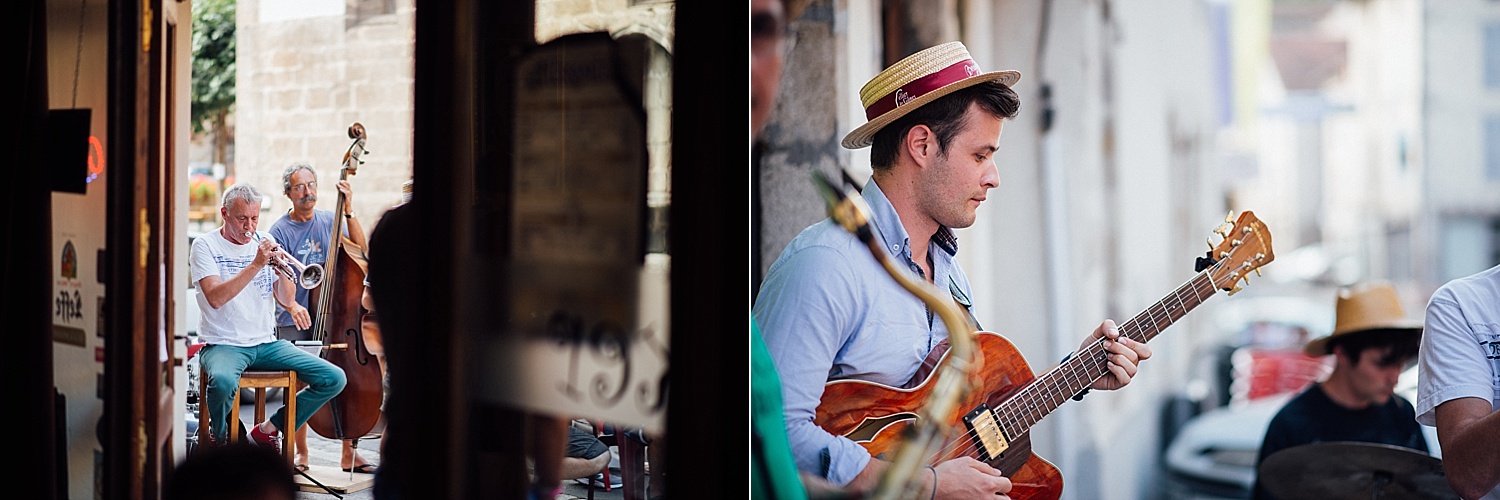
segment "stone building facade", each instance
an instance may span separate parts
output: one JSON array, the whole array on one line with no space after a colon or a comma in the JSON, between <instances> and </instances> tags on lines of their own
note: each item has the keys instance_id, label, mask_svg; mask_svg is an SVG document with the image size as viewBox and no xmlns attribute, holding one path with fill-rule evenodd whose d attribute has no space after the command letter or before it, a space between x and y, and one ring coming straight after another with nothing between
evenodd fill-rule
<instances>
[{"instance_id":1,"label":"stone building facade","mask_svg":"<svg viewBox=\"0 0 1500 500\"><path fill-rule=\"evenodd\" d=\"M251 183L271 196L267 225L291 207L282 193L281 171L288 165L305 161L319 171L320 197L329 201L338 193L333 189L343 155L351 143L346 130L355 121L366 126L368 153L350 181L355 193L353 204L368 232L386 208L400 201L401 184L411 178L415 1L406 0L241 0L238 5L238 100L235 113L234 173L238 181ZM537 5L537 38L541 43L565 34L602 31L617 34L643 34L670 51L672 2L651 0L540 0ZM651 204L658 207L668 204L667 120L652 120ZM647 96L663 112L652 115L660 118L669 112L669 58L664 51L653 65L654 96Z\"/></svg>"}]
</instances>

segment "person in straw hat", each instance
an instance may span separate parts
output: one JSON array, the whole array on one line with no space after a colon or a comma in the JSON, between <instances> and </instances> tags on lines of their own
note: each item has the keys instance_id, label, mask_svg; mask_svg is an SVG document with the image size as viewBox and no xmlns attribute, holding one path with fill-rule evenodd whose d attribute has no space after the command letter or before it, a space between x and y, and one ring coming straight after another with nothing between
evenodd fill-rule
<instances>
[{"instance_id":1,"label":"person in straw hat","mask_svg":"<svg viewBox=\"0 0 1500 500\"><path fill-rule=\"evenodd\" d=\"M876 237L895 260L968 306L973 303L969 282L955 257L959 245L952 230L974 224L977 208L1000 182L995 159L1004 120L1016 117L1021 103L1011 87L1021 78L1016 71L983 72L959 41L922 49L875 75L859 92L868 121L843 138L843 147L854 149L870 146L873 176L861 192L871 208ZM798 468L846 488L864 492L876 483L889 463L847 438L826 432L812 422L826 381L852 377L891 386L906 385L932 349L948 336L944 324L886 273L857 238L826 218L798 235L771 265L752 308L782 383L788 437ZM981 498L1009 492L1012 485L999 471L984 463L968 457L944 461L922 476L921 498ZM1092 386L1105 391L1125 386L1151 351L1142 343L1119 339L1114 322L1104 321L1084 341L1107 337L1109 374Z\"/></svg>"},{"instance_id":2,"label":"person in straw hat","mask_svg":"<svg viewBox=\"0 0 1500 500\"><path fill-rule=\"evenodd\" d=\"M1332 355L1333 369L1325 380L1311 385L1281 408L1271 421L1260 448L1258 466L1276 452L1296 446L1319 442L1350 441L1397 445L1428 453L1428 444L1416 420L1412 403L1393 393L1401 373L1416 356L1422 331L1421 323L1406 317L1394 288L1389 283L1377 282L1341 289L1337 294L1334 332L1307 343L1303 351L1312 357ZM1257 476L1254 499L1273 498Z\"/></svg>"},{"instance_id":3,"label":"person in straw hat","mask_svg":"<svg viewBox=\"0 0 1500 500\"><path fill-rule=\"evenodd\" d=\"M1426 310L1425 331L1419 353L1417 420L1422 424L1435 426L1443 457L1446 478L1454 490L1465 498L1500 499L1500 453L1495 453L1500 440L1500 397L1500 265L1484 271L1448 282L1437 290L1429 300Z\"/></svg>"}]
</instances>

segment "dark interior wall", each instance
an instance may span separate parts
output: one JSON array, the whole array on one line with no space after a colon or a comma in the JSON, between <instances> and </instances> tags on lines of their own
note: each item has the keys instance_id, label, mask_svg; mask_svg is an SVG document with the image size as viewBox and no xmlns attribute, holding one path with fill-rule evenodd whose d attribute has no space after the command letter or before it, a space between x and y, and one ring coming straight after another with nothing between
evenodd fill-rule
<instances>
[{"instance_id":1,"label":"dark interior wall","mask_svg":"<svg viewBox=\"0 0 1500 500\"><path fill-rule=\"evenodd\" d=\"M0 199L0 228L4 244L0 259L0 317L6 318L8 361L0 364L0 378L10 408L25 408L11 416L24 432L14 433L15 444L28 455L7 470L6 491L22 492L17 497L53 499L57 486L57 460L52 357L49 253L51 249L50 176L44 167L45 151L40 147L48 108L47 88L45 0L31 0L13 4L11 15L4 16L6 39L3 63L12 79L11 105L5 107L6 134L0 135L0 145L8 165L10 188Z\"/></svg>"}]
</instances>

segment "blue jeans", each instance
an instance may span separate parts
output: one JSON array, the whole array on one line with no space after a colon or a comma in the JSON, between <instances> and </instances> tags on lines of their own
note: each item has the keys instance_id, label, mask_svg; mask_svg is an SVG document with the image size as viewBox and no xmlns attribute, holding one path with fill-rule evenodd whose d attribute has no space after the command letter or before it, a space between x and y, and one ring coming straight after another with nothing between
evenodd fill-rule
<instances>
[{"instance_id":1,"label":"blue jeans","mask_svg":"<svg viewBox=\"0 0 1500 500\"><path fill-rule=\"evenodd\" d=\"M342 391L347 382L345 373L338 367L319 357L302 350L285 339L249 347L241 347L225 345L207 345L200 350L200 376L207 376L206 405L210 420L210 430L216 442L227 442L227 421L241 374L247 370L264 370L268 371L291 370L296 372L298 381L308 384L296 394L295 428L299 428L323 405ZM285 405L268 420L281 431L285 417Z\"/></svg>"}]
</instances>

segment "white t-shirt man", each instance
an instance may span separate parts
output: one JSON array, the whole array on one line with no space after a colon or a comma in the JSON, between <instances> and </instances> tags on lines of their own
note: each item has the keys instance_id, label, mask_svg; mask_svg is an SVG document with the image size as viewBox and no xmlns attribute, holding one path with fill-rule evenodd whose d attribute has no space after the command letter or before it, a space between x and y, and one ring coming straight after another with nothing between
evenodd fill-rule
<instances>
[{"instance_id":1,"label":"white t-shirt man","mask_svg":"<svg viewBox=\"0 0 1500 500\"><path fill-rule=\"evenodd\" d=\"M1416 405L1417 421L1425 425L1436 425L1436 408L1446 402L1461 398L1479 398L1490 402L1493 409L1500 409L1500 265L1480 273L1451 281L1437 290L1429 301L1419 356L1419 379ZM1488 500L1500 500L1500 485L1482 497Z\"/></svg>"},{"instance_id":2,"label":"white t-shirt man","mask_svg":"<svg viewBox=\"0 0 1500 500\"><path fill-rule=\"evenodd\" d=\"M273 266L266 264L243 290L217 309L211 307L205 294L197 294L197 301L202 315L198 334L205 344L247 347L275 341L275 317L276 307L273 295L273 287L277 278ZM253 262L257 254L258 242L254 238L241 246L224 238L220 229L194 239L191 249L190 279L195 283L208 276L216 276L226 282ZM266 233L257 233L261 239L270 238Z\"/></svg>"}]
</instances>

